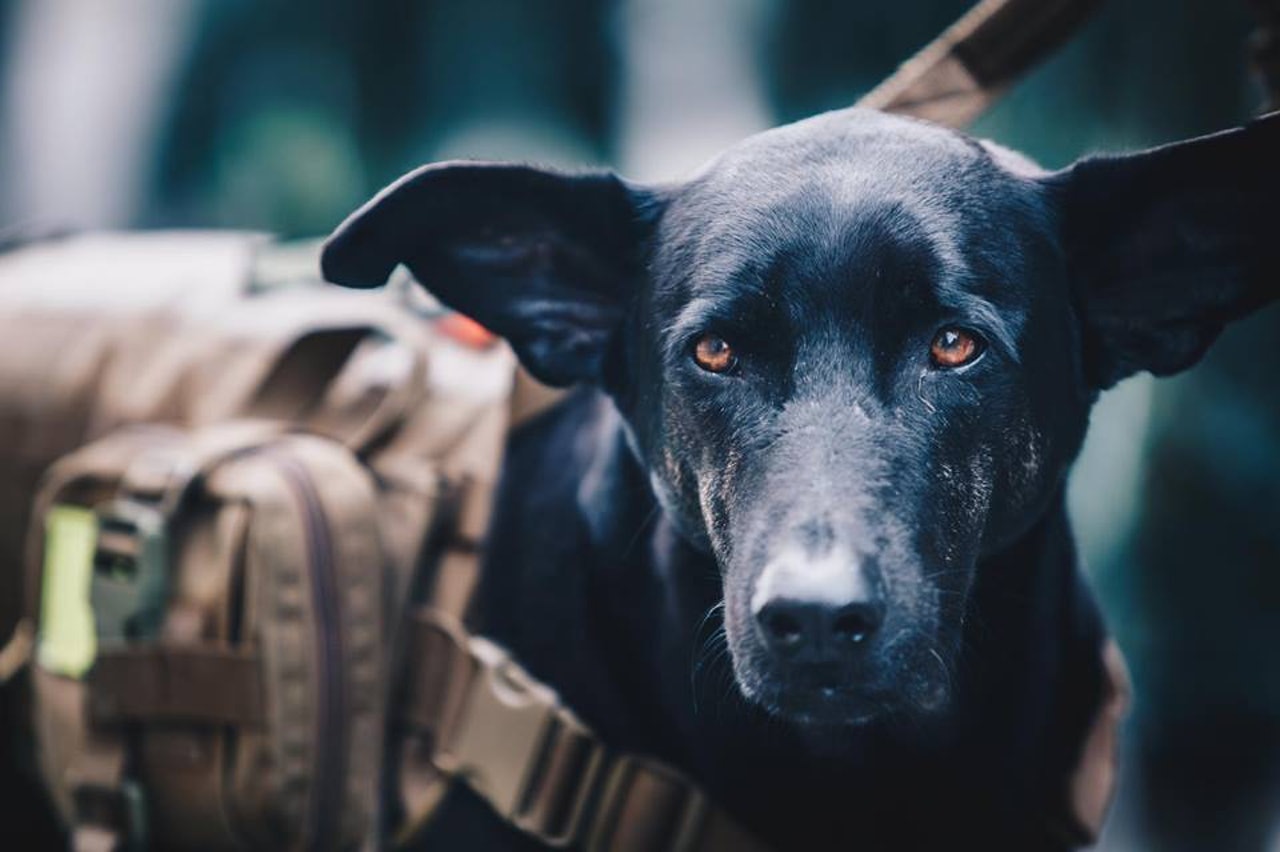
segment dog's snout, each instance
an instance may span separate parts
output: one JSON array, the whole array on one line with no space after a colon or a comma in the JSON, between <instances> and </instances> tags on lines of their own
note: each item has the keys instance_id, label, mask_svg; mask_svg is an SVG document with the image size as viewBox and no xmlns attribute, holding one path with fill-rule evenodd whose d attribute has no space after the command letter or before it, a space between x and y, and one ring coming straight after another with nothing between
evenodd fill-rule
<instances>
[{"instance_id":1,"label":"dog's snout","mask_svg":"<svg viewBox=\"0 0 1280 852\"><path fill-rule=\"evenodd\" d=\"M867 644L883 621L883 603L874 600L855 602L837 606L826 603L786 598L776 598L767 602L758 610L756 617L766 641L774 651L794 656L841 657L855 652L858 647Z\"/></svg>"},{"instance_id":2,"label":"dog's snout","mask_svg":"<svg viewBox=\"0 0 1280 852\"><path fill-rule=\"evenodd\" d=\"M846 662L871 643L884 620L885 603L867 566L837 551L816 560L791 552L767 565L758 580L752 603L754 614L761 636L772 651L796 662Z\"/></svg>"}]
</instances>

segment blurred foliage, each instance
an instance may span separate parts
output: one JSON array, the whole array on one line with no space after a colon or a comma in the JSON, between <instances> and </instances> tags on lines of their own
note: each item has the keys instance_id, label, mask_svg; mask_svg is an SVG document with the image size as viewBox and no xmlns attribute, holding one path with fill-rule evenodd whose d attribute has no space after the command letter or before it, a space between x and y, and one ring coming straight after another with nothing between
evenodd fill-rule
<instances>
[{"instance_id":1,"label":"blurred foliage","mask_svg":"<svg viewBox=\"0 0 1280 852\"><path fill-rule=\"evenodd\" d=\"M376 188L412 166L451 148L450 139L474 124L502 117L530 128L557 126L565 138L589 140L586 150L598 159L608 152L609 99L613 92L611 50L604 28L609 6L589 0L549 0L534 4L484 0L423 3L399 0L355 4L333 0L302 3L279 0L228 0L206 6L205 17L182 77L168 130L159 145L151 208L143 218L150 224L207 223L263 227L289 235L322 233Z\"/></svg>"}]
</instances>

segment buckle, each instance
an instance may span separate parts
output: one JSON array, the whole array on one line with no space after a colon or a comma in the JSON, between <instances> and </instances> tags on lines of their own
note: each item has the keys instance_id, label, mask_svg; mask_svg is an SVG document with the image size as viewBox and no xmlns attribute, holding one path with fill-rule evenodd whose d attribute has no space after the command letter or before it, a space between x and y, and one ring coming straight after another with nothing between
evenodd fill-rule
<instances>
[{"instance_id":1,"label":"buckle","mask_svg":"<svg viewBox=\"0 0 1280 852\"><path fill-rule=\"evenodd\" d=\"M452 617L429 609L417 614L414 641L415 675L410 682L406 719L434 736L430 762L443 775L463 781L512 824L551 846L565 847L576 840L605 768L605 749L592 732L564 706L554 689L536 680L501 647L483 638L469 636ZM412 816L405 837L430 818L435 800Z\"/></svg>"},{"instance_id":2,"label":"buckle","mask_svg":"<svg viewBox=\"0 0 1280 852\"><path fill-rule=\"evenodd\" d=\"M145 800L140 786L134 781L125 779L116 786L82 781L75 786L72 792L75 824L76 828L100 827L118 836L121 843L120 849L139 852L148 848Z\"/></svg>"},{"instance_id":3,"label":"buckle","mask_svg":"<svg viewBox=\"0 0 1280 852\"><path fill-rule=\"evenodd\" d=\"M500 647L484 639L472 637L469 644L470 657L477 668L469 686L468 695L455 731L438 754L438 762L443 770L461 776L504 817L515 819L519 811L534 763L539 758L551 727L553 714L559 703L558 696L548 687L537 682Z\"/></svg>"},{"instance_id":4,"label":"buckle","mask_svg":"<svg viewBox=\"0 0 1280 852\"><path fill-rule=\"evenodd\" d=\"M556 691L537 681L497 645L477 636L469 639L469 656L476 667L454 732L437 752L436 763L444 771L461 777L506 819L552 846L567 846L576 839L587 805L603 767L604 751L589 730L562 706ZM548 771L557 762L559 771Z\"/></svg>"},{"instance_id":5,"label":"buckle","mask_svg":"<svg viewBox=\"0 0 1280 852\"><path fill-rule=\"evenodd\" d=\"M168 540L165 515L160 509L126 498L109 501L97 508L98 534L94 550L90 597L98 642L119 642L151 637L157 634L163 616L168 574Z\"/></svg>"}]
</instances>

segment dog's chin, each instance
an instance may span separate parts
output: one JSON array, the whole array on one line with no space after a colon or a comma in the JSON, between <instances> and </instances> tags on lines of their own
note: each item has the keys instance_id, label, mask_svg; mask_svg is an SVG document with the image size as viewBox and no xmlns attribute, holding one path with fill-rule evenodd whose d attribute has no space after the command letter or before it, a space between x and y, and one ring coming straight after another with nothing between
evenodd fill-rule
<instances>
[{"instance_id":1,"label":"dog's chin","mask_svg":"<svg viewBox=\"0 0 1280 852\"><path fill-rule=\"evenodd\" d=\"M768 679L738 679L739 689L746 700L772 717L802 730L815 731L864 728L878 722L899 721L909 718L915 723L943 715L949 706L950 695L945 683L917 679L903 689L882 689L859 685L786 685L770 683Z\"/></svg>"},{"instance_id":2,"label":"dog's chin","mask_svg":"<svg viewBox=\"0 0 1280 852\"><path fill-rule=\"evenodd\" d=\"M769 715L787 722L799 728L817 730L836 728L857 728L869 725L888 712L888 708L883 700L852 693L848 691L826 687L803 691L791 690L758 703Z\"/></svg>"},{"instance_id":3,"label":"dog's chin","mask_svg":"<svg viewBox=\"0 0 1280 852\"><path fill-rule=\"evenodd\" d=\"M770 717L800 728L856 728L872 723L889 709L887 697L850 686L837 684L784 684L772 678L748 675L736 677L739 690L748 703L757 707Z\"/></svg>"}]
</instances>

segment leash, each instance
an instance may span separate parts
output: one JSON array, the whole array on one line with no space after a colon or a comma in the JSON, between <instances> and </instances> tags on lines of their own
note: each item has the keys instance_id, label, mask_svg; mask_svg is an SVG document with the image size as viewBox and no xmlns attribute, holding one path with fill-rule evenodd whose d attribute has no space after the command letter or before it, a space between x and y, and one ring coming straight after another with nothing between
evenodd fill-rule
<instances>
[{"instance_id":1,"label":"leash","mask_svg":"<svg viewBox=\"0 0 1280 852\"><path fill-rule=\"evenodd\" d=\"M947 30L902 65L898 70L864 97L856 105L924 119L955 128L964 128L995 103L1018 79L1068 39L1100 4L1102 0L982 0Z\"/></svg>"}]
</instances>

